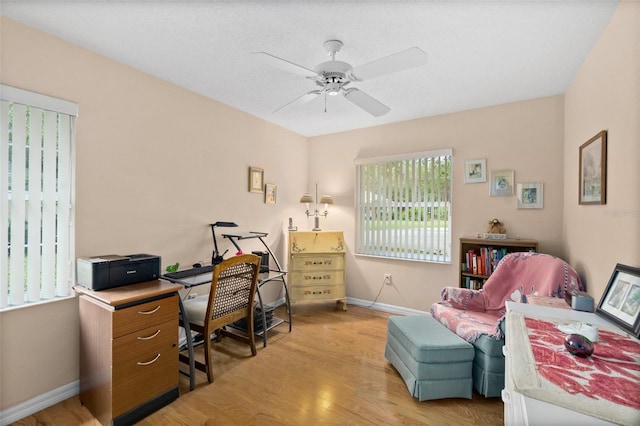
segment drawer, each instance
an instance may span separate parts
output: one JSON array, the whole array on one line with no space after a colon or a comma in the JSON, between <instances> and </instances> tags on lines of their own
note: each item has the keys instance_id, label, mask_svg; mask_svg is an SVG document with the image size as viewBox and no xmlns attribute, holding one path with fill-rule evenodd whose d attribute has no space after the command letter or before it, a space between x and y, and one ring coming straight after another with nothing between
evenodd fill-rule
<instances>
[{"instance_id":1,"label":"drawer","mask_svg":"<svg viewBox=\"0 0 640 426\"><path fill-rule=\"evenodd\" d=\"M151 399L161 393L178 385L178 323L177 315L175 319L160 324L145 328L113 340L113 364L112 368L113 392L113 417L117 416Z\"/></svg>"},{"instance_id":2,"label":"drawer","mask_svg":"<svg viewBox=\"0 0 640 426\"><path fill-rule=\"evenodd\" d=\"M310 300L333 299L340 299L346 297L345 289L344 285L336 285L332 286L326 285L315 285L317 286L295 287L289 288L291 300L295 301L298 300Z\"/></svg>"},{"instance_id":3,"label":"drawer","mask_svg":"<svg viewBox=\"0 0 640 426\"><path fill-rule=\"evenodd\" d=\"M113 314L113 337L116 338L133 332L154 324L159 324L178 317L178 295L173 295L169 297L144 303L119 310L115 310Z\"/></svg>"},{"instance_id":4,"label":"drawer","mask_svg":"<svg viewBox=\"0 0 640 426\"><path fill-rule=\"evenodd\" d=\"M289 233L289 253L320 253L327 252L344 253L345 249L343 233L340 231L314 231L310 232L302 231L297 231Z\"/></svg>"},{"instance_id":5,"label":"drawer","mask_svg":"<svg viewBox=\"0 0 640 426\"><path fill-rule=\"evenodd\" d=\"M289 269L290 271L297 270L311 271L312 270L326 269L343 270L345 266L345 260L343 255L291 255L291 263Z\"/></svg>"},{"instance_id":6,"label":"drawer","mask_svg":"<svg viewBox=\"0 0 640 426\"><path fill-rule=\"evenodd\" d=\"M327 284L334 285L344 285L344 270L328 270L306 271L294 271L296 270L290 272L289 277L289 282L291 287L300 286L307 286Z\"/></svg>"}]
</instances>

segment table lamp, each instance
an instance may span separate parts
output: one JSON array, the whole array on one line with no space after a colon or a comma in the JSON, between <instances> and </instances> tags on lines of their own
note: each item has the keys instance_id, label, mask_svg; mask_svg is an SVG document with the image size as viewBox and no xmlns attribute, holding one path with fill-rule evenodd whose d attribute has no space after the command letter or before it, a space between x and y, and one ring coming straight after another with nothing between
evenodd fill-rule
<instances>
[{"instance_id":1,"label":"table lamp","mask_svg":"<svg viewBox=\"0 0 640 426\"><path fill-rule=\"evenodd\" d=\"M314 221L314 226L313 231L321 231L319 224L319 216L322 215L325 217L328 215L328 205L333 205L333 200L331 196L327 195L323 195L322 197L318 198L318 182L315 183L315 208L313 213L310 212L309 204L314 201L310 193L305 193L300 199L300 203L305 203L307 208L306 209L306 213L307 217L311 216L315 216ZM324 211L321 213L318 204L324 204Z\"/></svg>"}]
</instances>

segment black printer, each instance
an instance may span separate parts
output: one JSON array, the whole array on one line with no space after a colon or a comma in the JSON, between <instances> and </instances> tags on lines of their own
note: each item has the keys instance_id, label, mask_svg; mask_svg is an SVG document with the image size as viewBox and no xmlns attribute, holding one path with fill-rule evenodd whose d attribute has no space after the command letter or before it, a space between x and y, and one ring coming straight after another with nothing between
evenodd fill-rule
<instances>
[{"instance_id":1,"label":"black printer","mask_svg":"<svg viewBox=\"0 0 640 426\"><path fill-rule=\"evenodd\" d=\"M121 255L106 255L87 258L78 258L76 263L77 269L77 284L93 290L103 290L130 284L158 279L160 276L160 266L161 260L160 256L140 253L141 254Z\"/></svg>"}]
</instances>

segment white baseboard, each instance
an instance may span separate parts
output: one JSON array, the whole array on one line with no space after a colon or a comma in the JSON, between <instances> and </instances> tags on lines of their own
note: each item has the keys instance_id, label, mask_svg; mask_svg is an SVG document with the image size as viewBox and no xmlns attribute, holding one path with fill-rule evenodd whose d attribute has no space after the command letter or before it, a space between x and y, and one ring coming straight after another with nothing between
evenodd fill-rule
<instances>
[{"instance_id":1,"label":"white baseboard","mask_svg":"<svg viewBox=\"0 0 640 426\"><path fill-rule=\"evenodd\" d=\"M76 395L79 393L79 381L76 381L52 390L36 397L0 412L0 425L4 426L19 420Z\"/></svg>"},{"instance_id":2,"label":"white baseboard","mask_svg":"<svg viewBox=\"0 0 640 426\"><path fill-rule=\"evenodd\" d=\"M408 308L391 305L365 300L348 297L346 303L354 305L385 312L406 315L430 315L429 311L424 311Z\"/></svg>"}]
</instances>

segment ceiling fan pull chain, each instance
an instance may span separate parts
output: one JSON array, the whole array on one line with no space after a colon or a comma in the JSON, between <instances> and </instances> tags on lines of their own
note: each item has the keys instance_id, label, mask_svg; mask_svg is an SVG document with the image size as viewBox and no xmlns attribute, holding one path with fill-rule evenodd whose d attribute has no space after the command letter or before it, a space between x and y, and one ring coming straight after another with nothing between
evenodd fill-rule
<instances>
[{"instance_id":1,"label":"ceiling fan pull chain","mask_svg":"<svg viewBox=\"0 0 640 426\"><path fill-rule=\"evenodd\" d=\"M324 92L324 111L326 114L327 110L327 94L325 90Z\"/></svg>"}]
</instances>

